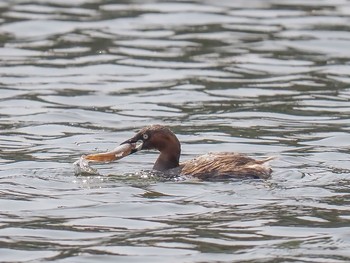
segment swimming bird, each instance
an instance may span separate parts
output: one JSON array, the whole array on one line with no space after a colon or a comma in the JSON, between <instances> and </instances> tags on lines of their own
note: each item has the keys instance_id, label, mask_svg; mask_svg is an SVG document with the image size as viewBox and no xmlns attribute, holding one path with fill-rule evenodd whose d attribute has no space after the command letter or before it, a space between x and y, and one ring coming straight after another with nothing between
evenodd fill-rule
<instances>
[{"instance_id":1,"label":"swimming bird","mask_svg":"<svg viewBox=\"0 0 350 263\"><path fill-rule=\"evenodd\" d=\"M159 151L160 153L153 167L154 170L159 171L165 174L177 174L180 176L192 176L204 180L228 178L232 177L251 178L259 178L266 179L271 175L272 169L266 164L275 157L270 157L260 160L256 160L241 153L229 152L214 152L201 155L193 159L186 161L180 163L181 146L177 136L167 127L158 124L144 127L131 138L123 142L113 151L105 153L87 155L85 158L90 161L111 161L123 158L126 156L142 150L149 150L154 149Z\"/></svg>"}]
</instances>

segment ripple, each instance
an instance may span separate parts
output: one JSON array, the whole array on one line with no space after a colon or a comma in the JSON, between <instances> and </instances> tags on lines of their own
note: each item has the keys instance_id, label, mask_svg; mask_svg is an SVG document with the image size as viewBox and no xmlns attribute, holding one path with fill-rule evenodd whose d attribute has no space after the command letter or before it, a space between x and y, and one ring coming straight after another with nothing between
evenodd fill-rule
<instances>
[{"instance_id":1,"label":"ripple","mask_svg":"<svg viewBox=\"0 0 350 263\"><path fill-rule=\"evenodd\" d=\"M0 94L0 205L0 239L2 260L9 261L99 261L172 262L176 254L176 262L230 262L263 261L348 262L350 258L349 221L349 118L350 80L349 75L348 26L349 2L344 0L300 1L190 1L102 3L96 0L62 1L1 1ZM101 174L97 176L75 176L72 164L83 154L111 149L132 136L139 128L153 123L168 125L177 135L182 144L182 161L210 151L238 151L258 159L267 156L278 156L272 163L273 173L269 180L230 180L219 182L204 182L196 180L160 181L148 172L158 155L155 151L135 153L117 162L96 165Z\"/></svg>"}]
</instances>

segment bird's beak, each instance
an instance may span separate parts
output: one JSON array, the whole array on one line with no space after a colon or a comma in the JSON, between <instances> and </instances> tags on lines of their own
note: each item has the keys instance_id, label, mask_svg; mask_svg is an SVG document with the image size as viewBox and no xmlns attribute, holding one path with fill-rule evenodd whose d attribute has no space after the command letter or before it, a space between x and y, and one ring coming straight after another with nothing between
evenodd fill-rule
<instances>
[{"instance_id":1,"label":"bird's beak","mask_svg":"<svg viewBox=\"0 0 350 263\"><path fill-rule=\"evenodd\" d=\"M127 145L133 145L133 149L132 147L130 154L132 154L141 150L142 150L143 146L143 143L145 143L141 140L136 140L132 138L133 139L130 139L120 144L120 146Z\"/></svg>"},{"instance_id":2,"label":"bird's beak","mask_svg":"<svg viewBox=\"0 0 350 263\"><path fill-rule=\"evenodd\" d=\"M139 140L141 141L132 142L132 140L129 140L124 142L111 151L102 153L92 154L84 156L84 158L90 162L110 162L121 159L129 155L141 150L143 145L143 141Z\"/></svg>"}]
</instances>

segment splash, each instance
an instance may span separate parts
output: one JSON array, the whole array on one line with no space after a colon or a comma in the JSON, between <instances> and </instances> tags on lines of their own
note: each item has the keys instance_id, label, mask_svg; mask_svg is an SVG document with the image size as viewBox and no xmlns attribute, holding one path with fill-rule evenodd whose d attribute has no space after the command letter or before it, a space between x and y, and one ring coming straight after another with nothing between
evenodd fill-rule
<instances>
[{"instance_id":1,"label":"splash","mask_svg":"<svg viewBox=\"0 0 350 263\"><path fill-rule=\"evenodd\" d=\"M89 162L91 161L87 160L85 155L82 155L77 161L73 163L75 176L76 175L100 175L98 171L94 168L90 166Z\"/></svg>"}]
</instances>

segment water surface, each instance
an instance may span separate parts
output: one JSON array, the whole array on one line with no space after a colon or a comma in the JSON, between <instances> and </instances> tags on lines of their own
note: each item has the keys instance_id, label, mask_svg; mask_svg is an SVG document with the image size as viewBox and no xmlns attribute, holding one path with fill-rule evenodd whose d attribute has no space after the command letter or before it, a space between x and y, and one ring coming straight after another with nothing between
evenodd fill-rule
<instances>
[{"instance_id":1,"label":"water surface","mask_svg":"<svg viewBox=\"0 0 350 263\"><path fill-rule=\"evenodd\" d=\"M11 1L0 2L0 249L2 262L181 262L350 262L350 211L349 204L350 149L349 145L350 81L350 2L345 0L327 1L135 1L97 1L91 0L67 1ZM182 144L182 161L209 151L237 151L258 158L274 155L280 157L272 163L274 171L270 180L236 180L220 182L203 182L192 180L177 182L165 182L142 176L141 170L151 168L156 156L155 152L138 153L116 163L97 166L102 176L75 176L72 164L82 154L112 149L142 127L154 123L166 124L177 134Z\"/></svg>"}]
</instances>

